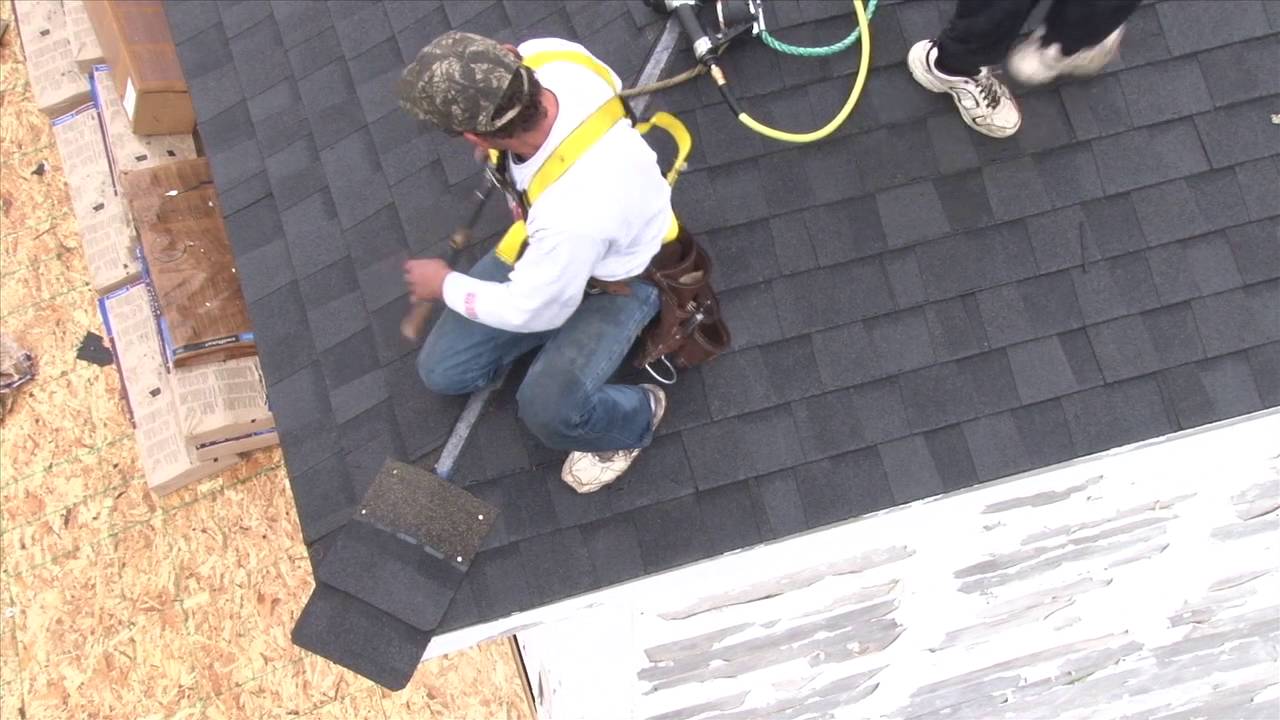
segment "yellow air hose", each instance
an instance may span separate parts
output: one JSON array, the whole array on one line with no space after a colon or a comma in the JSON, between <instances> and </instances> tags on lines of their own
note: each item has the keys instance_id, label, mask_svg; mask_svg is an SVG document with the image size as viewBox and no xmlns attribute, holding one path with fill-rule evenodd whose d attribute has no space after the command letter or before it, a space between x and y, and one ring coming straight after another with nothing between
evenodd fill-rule
<instances>
[{"instance_id":1,"label":"yellow air hose","mask_svg":"<svg viewBox=\"0 0 1280 720\"><path fill-rule=\"evenodd\" d=\"M776 140L793 143L808 143L823 139L835 131L848 117L856 105L863 89L870 64L870 48L871 38L868 17L862 0L853 0L853 6L861 36L860 47L860 66L851 92L844 105L834 118L820 129L805 133L788 132L764 125L747 114L738 104L728 91L726 78L718 66L712 66L711 74L728 103L740 122L757 133Z\"/></svg>"}]
</instances>

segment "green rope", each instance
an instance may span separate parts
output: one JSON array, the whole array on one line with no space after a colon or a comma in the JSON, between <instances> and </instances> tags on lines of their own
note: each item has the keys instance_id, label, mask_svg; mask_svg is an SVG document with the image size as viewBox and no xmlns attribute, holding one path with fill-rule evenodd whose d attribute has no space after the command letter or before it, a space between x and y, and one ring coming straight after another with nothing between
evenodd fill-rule
<instances>
[{"instance_id":1,"label":"green rope","mask_svg":"<svg viewBox=\"0 0 1280 720\"><path fill-rule=\"evenodd\" d=\"M839 42L826 46L807 48L791 45L776 38L766 30L760 32L760 37L765 44L776 51L786 54L804 57L822 57L832 55L843 51L853 46L859 38L859 31L856 26L849 36ZM870 0L867 4L867 14L868 20L873 16L877 5L877 0Z\"/></svg>"}]
</instances>

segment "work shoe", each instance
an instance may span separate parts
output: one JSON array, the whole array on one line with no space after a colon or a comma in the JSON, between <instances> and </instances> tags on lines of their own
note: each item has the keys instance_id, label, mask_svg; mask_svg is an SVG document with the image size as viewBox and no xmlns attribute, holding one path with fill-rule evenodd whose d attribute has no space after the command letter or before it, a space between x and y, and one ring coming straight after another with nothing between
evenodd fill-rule
<instances>
[{"instance_id":1,"label":"work shoe","mask_svg":"<svg viewBox=\"0 0 1280 720\"><path fill-rule=\"evenodd\" d=\"M965 123L977 132L996 138L1009 138L1021 127L1021 114L1017 103L1003 83L991 73L990 68L983 68L977 77L953 76L942 73L936 67L937 48L934 40L924 40L913 45L908 54L908 67L915 80L928 91L939 93L950 93Z\"/></svg>"},{"instance_id":2,"label":"work shoe","mask_svg":"<svg viewBox=\"0 0 1280 720\"><path fill-rule=\"evenodd\" d=\"M1117 55L1123 32L1122 25L1101 42L1068 56L1063 56L1061 43L1054 43L1047 46L1043 45L1044 28L1040 27L1010 53L1006 63L1009 74L1022 83L1029 85L1038 85L1047 83L1062 75L1088 76L1097 74Z\"/></svg>"},{"instance_id":3,"label":"work shoe","mask_svg":"<svg viewBox=\"0 0 1280 720\"><path fill-rule=\"evenodd\" d=\"M594 492L613 482L626 471L640 452L641 448L596 452L571 452L562 467L562 480L579 493L589 493ZM648 395L652 412L651 429L655 429L665 413L666 397L661 388L651 384L639 385Z\"/></svg>"}]
</instances>

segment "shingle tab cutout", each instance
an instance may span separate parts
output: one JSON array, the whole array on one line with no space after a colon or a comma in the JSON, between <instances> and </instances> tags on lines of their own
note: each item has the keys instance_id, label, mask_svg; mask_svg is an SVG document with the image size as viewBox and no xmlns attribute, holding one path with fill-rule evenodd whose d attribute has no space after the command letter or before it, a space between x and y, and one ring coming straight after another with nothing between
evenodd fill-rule
<instances>
[{"instance_id":1,"label":"shingle tab cutout","mask_svg":"<svg viewBox=\"0 0 1280 720\"><path fill-rule=\"evenodd\" d=\"M706 77L654 96L649 110L672 110L695 135L695 156L673 193L686 226L709 241L734 353L680 379L654 443L618 485L581 497L557 478L563 455L539 445L517 420L512 375L451 480L512 513L487 539L476 525L434 535L395 502L367 501L369 514L470 562L435 632L463 627L747 545L1176 430L1279 405L1280 275L1277 96L1280 14L1265 0L1146 2L1131 17L1118 60L1099 76L1017 93L1024 127L1010 140L986 139L963 126L950 100L915 87L903 62L908 46L941 30L953 2L883 0L872 22L872 71L860 104L832 139L800 148L767 140L737 124ZM583 43L633 82L665 20L638 0L611 2L277 2L214 7L205 3L166 3L253 316L302 527L326 578L355 590L357 577L379 577L358 589L370 602L320 582L294 633L298 644L394 688L406 680L431 635L379 607L431 624L440 608L407 610L403 602L454 571L421 563L365 525L344 531L387 458L419 463L443 443L465 399L430 394L418 379L414 349L398 339L397 324L407 304L399 266L411 254L438 252L478 181L465 144L420 126L393 104L397 68L437 34L456 27L515 42L552 33ZM749 113L789 129L809 130L826 121L842 104L857 66L856 49L826 60L783 57L746 38L727 50L724 60ZM801 42L853 24L841 1L799 0L764 4L788 39ZM506 209L492 201L482 224L485 238L500 232ZM665 69L668 76L693 64L683 46ZM623 382L643 381L626 367Z\"/></svg>"}]
</instances>

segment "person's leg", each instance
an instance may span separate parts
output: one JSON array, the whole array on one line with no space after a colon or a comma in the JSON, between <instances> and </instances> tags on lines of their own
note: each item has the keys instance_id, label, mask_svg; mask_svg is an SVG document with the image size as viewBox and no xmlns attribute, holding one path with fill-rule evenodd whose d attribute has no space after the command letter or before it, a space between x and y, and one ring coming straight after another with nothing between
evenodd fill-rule
<instances>
[{"instance_id":1,"label":"person's leg","mask_svg":"<svg viewBox=\"0 0 1280 720\"><path fill-rule=\"evenodd\" d=\"M1123 33L1123 23L1139 5L1139 0L1055 0L1046 18L1046 23L1010 53L1007 66L1011 75L1026 84L1044 84L1063 75L1087 76L1097 74L1117 54Z\"/></svg>"},{"instance_id":2,"label":"person's leg","mask_svg":"<svg viewBox=\"0 0 1280 720\"><path fill-rule=\"evenodd\" d=\"M443 306L438 312L443 313L421 348L417 360L418 373L428 389L441 394L468 394L491 384L504 370L524 353L545 343L552 333L515 333L490 327L471 320ZM482 280L502 281L507 279L511 268L491 253L480 260L467 274Z\"/></svg>"},{"instance_id":3,"label":"person's leg","mask_svg":"<svg viewBox=\"0 0 1280 720\"><path fill-rule=\"evenodd\" d=\"M625 358L637 337L659 308L657 288L646 281L633 281L630 295L589 294L571 318L558 330L539 353L517 393L518 414L533 433L548 447L560 450L595 452L642 448L651 441L653 413L649 393L640 386L605 384Z\"/></svg>"},{"instance_id":4,"label":"person's leg","mask_svg":"<svg viewBox=\"0 0 1280 720\"><path fill-rule=\"evenodd\" d=\"M1097 46L1116 32L1140 4L1140 0L1055 0L1046 18L1044 35L1041 42L1045 46L1060 43L1063 55L1070 56L1086 48Z\"/></svg>"},{"instance_id":5,"label":"person's leg","mask_svg":"<svg viewBox=\"0 0 1280 720\"><path fill-rule=\"evenodd\" d=\"M1038 0L958 0L952 17L936 41L937 55L934 62L937 70L948 75L956 76L977 77L983 67L1001 64Z\"/></svg>"},{"instance_id":6,"label":"person's leg","mask_svg":"<svg viewBox=\"0 0 1280 720\"><path fill-rule=\"evenodd\" d=\"M1001 62L1037 0L959 0L952 18L938 40L923 40L914 44L908 53L908 67L914 79L923 87L932 92L950 94L964 122L978 132L996 138L1005 138L1014 134L1021 126L1020 109L1005 85L988 68Z\"/></svg>"}]
</instances>

